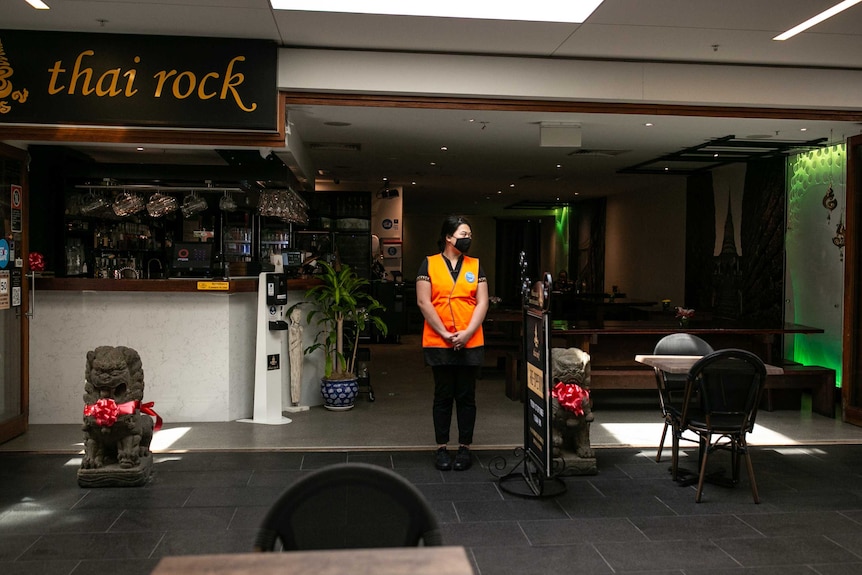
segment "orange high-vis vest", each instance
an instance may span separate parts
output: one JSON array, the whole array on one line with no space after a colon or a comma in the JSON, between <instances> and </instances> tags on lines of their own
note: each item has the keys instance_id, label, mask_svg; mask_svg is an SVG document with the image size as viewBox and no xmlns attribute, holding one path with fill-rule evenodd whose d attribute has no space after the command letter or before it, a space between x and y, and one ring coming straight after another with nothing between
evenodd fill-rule
<instances>
[{"instance_id":1,"label":"orange high-vis vest","mask_svg":"<svg viewBox=\"0 0 862 575\"><path fill-rule=\"evenodd\" d=\"M454 280L442 253L428 257L428 274L431 279L431 303L449 331L453 333L468 327L477 302L477 292L479 280L479 260L464 255L458 279ZM425 322L422 343L423 347L438 348L452 347L451 342L443 338ZM481 324L466 345L467 348L484 346L483 330Z\"/></svg>"}]
</instances>

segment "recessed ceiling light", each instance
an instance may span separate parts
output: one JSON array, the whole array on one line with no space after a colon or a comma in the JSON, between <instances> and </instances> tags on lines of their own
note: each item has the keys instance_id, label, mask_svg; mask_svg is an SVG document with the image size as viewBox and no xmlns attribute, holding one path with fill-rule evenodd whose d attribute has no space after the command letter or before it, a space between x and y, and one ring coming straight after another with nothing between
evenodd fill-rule
<instances>
[{"instance_id":1,"label":"recessed ceiling light","mask_svg":"<svg viewBox=\"0 0 862 575\"><path fill-rule=\"evenodd\" d=\"M643 125L646 127L653 127L654 125L653 123L649 122L648 122Z\"/></svg>"},{"instance_id":2,"label":"recessed ceiling light","mask_svg":"<svg viewBox=\"0 0 862 575\"><path fill-rule=\"evenodd\" d=\"M512 182L509 186L510 188L514 188L515 186L514 182L513 184Z\"/></svg>"},{"instance_id":3,"label":"recessed ceiling light","mask_svg":"<svg viewBox=\"0 0 862 575\"><path fill-rule=\"evenodd\" d=\"M777 36L772 39L780 41L786 40L843 11L857 4L862 0L845 0L841 2Z\"/></svg>"},{"instance_id":4,"label":"recessed ceiling light","mask_svg":"<svg viewBox=\"0 0 862 575\"><path fill-rule=\"evenodd\" d=\"M144 147L137 147L136 150L139 151L144 151Z\"/></svg>"},{"instance_id":5,"label":"recessed ceiling light","mask_svg":"<svg viewBox=\"0 0 862 575\"><path fill-rule=\"evenodd\" d=\"M423 2L403 0L365 0L359 3L354 0L269 0L273 9L315 12L330 12L389 15L480 19L549 22L583 23L604 0L581 0L577 2L559 2L555 0L534 0L530 2L466 2L462 0L437 0L433 2Z\"/></svg>"},{"instance_id":6,"label":"recessed ceiling light","mask_svg":"<svg viewBox=\"0 0 862 575\"><path fill-rule=\"evenodd\" d=\"M807 130L807 128L800 128L801 133L802 132L806 132Z\"/></svg>"},{"instance_id":7,"label":"recessed ceiling light","mask_svg":"<svg viewBox=\"0 0 862 575\"><path fill-rule=\"evenodd\" d=\"M448 147L444 146L441 146L440 150L443 151L448 151Z\"/></svg>"}]
</instances>

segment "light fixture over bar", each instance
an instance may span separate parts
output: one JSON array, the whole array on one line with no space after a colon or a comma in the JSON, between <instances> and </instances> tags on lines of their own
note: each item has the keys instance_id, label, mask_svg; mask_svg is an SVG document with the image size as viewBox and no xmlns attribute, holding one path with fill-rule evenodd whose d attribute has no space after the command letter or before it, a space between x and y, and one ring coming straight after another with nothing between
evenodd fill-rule
<instances>
[{"instance_id":1,"label":"light fixture over bar","mask_svg":"<svg viewBox=\"0 0 862 575\"><path fill-rule=\"evenodd\" d=\"M24 0L34 8L40 10L48 10L51 8L41 0Z\"/></svg>"},{"instance_id":2,"label":"light fixture over bar","mask_svg":"<svg viewBox=\"0 0 862 575\"><path fill-rule=\"evenodd\" d=\"M418 1L414 0L364 0L360 2L353 0L269 0L273 9L298 11L415 16L546 22L583 23L604 0L570 0L563 2L556 0L535 0L528 2L473 1L453 0Z\"/></svg>"},{"instance_id":3,"label":"light fixture over bar","mask_svg":"<svg viewBox=\"0 0 862 575\"><path fill-rule=\"evenodd\" d=\"M845 0L832 7L773 38L773 40L781 41L786 40L843 11L857 4L862 0Z\"/></svg>"}]
</instances>

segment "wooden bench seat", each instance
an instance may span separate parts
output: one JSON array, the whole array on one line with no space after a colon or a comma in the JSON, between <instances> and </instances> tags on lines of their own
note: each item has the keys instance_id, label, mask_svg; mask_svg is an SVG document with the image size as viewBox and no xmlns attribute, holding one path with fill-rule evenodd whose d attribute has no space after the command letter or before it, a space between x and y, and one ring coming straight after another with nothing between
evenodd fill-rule
<instances>
[{"instance_id":1,"label":"wooden bench seat","mask_svg":"<svg viewBox=\"0 0 862 575\"><path fill-rule=\"evenodd\" d=\"M818 366L788 365L783 367L784 375L767 376L765 388L765 408L770 412L774 405L772 390L787 389L796 389L810 391L812 398L812 411L828 417L835 418L835 370ZM591 389L600 390L637 390L656 389L654 370L647 368L595 368L591 370Z\"/></svg>"},{"instance_id":2,"label":"wooden bench seat","mask_svg":"<svg viewBox=\"0 0 862 575\"><path fill-rule=\"evenodd\" d=\"M519 372L519 360L521 356L521 347L518 340L486 339L485 344L485 353L486 359L497 359L502 362L505 372L505 393L508 398L517 401L521 400L522 386L520 385Z\"/></svg>"}]
</instances>

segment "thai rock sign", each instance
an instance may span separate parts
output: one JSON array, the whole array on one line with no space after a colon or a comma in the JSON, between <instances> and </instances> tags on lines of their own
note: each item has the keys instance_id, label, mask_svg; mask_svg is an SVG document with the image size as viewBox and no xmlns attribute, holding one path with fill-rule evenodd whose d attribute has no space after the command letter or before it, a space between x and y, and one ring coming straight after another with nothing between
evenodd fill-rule
<instances>
[{"instance_id":1,"label":"thai rock sign","mask_svg":"<svg viewBox=\"0 0 862 575\"><path fill-rule=\"evenodd\" d=\"M232 39L20 31L0 29L0 123L135 126L264 131L277 131L277 46L274 42Z\"/></svg>"}]
</instances>

